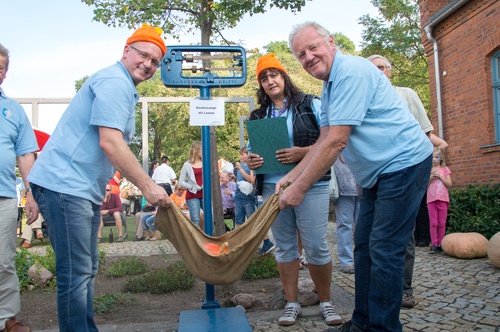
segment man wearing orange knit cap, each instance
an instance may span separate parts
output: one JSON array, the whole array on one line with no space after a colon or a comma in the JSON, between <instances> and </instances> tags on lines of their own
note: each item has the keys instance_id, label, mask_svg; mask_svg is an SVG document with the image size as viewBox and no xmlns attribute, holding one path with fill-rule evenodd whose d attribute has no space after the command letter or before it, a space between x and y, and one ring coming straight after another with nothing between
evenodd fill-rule
<instances>
[{"instance_id":1,"label":"man wearing orange knit cap","mask_svg":"<svg viewBox=\"0 0 500 332\"><path fill-rule=\"evenodd\" d=\"M166 48L161 36L161 30L144 24L127 39L120 62L99 71L86 80L67 108L50 139L34 165L28 177L33 195L47 224L50 240L56 256L57 298L59 331L98 331L94 318L94 281L98 266L97 234L100 222L100 206L105 193L106 185L117 170L139 188L147 201L155 205L165 206L172 203L164 189L156 184L142 168L128 146L134 134L135 126L135 107L139 97L136 86L141 82L151 78L160 64Z\"/></svg>"}]
</instances>

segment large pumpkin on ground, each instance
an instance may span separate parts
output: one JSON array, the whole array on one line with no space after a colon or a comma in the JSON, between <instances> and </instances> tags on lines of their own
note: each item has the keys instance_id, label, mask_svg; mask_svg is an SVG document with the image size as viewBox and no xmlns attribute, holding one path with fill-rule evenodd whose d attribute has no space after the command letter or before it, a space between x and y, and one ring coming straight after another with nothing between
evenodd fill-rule
<instances>
[{"instance_id":1,"label":"large pumpkin on ground","mask_svg":"<svg viewBox=\"0 0 500 332\"><path fill-rule=\"evenodd\" d=\"M470 232L472 233L454 233L446 235L443 239L441 245L444 252L450 256L460 258L469 259L476 258L485 257L487 253L488 242L487 238L480 234Z\"/></svg>"},{"instance_id":2,"label":"large pumpkin on ground","mask_svg":"<svg viewBox=\"0 0 500 332\"><path fill-rule=\"evenodd\" d=\"M489 240L488 245L487 253L491 264L497 268L500 268L500 232L498 232Z\"/></svg>"}]
</instances>

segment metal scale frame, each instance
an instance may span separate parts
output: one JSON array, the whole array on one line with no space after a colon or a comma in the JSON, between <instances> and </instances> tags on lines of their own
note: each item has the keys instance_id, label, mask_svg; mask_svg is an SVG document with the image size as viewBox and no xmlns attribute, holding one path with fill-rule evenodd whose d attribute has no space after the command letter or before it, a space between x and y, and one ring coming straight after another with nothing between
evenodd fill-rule
<instances>
[{"instance_id":1,"label":"metal scale frame","mask_svg":"<svg viewBox=\"0 0 500 332\"><path fill-rule=\"evenodd\" d=\"M161 67L161 79L166 87L179 88L198 88L200 92L200 100L211 100L211 88L234 87L243 86L246 82L246 52L241 46L190 46L167 46L167 52L162 60ZM178 332L215 331L219 332L226 331L235 331L235 327L240 331L252 331L244 312L241 308L220 308L220 302L215 299L214 285L206 284L206 298L202 303L201 310L187 311L181 311ZM205 231L207 235L213 236L213 223L211 190L204 191L203 204ZM211 170L210 159L210 126L202 126L202 167L206 170ZM211 188L211 172L203 172L203 188Z\"/></svg>"}]
</instances>

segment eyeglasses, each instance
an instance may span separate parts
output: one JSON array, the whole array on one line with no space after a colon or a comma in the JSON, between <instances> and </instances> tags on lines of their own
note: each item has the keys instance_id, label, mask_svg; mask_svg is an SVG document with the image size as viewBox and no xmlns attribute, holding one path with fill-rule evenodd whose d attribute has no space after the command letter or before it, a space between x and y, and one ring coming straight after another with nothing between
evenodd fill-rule
<instances>
[{"instance_id":1,"label":"eyeglasses","mask_svg":"<svg viewBox=\"0 0 500 332\"><path fill-rule=\"evenodd\" d=\"M161 63L154 59L147 53L140 50L133 46L129 45L129 47L136 51L140 56L143 60L150 60L153 65L157 68L159 68L161 67Z\"/></svg>"},{"instance_id":2,"label":"eyeglasses","mask_svg":"<svg viewBox=\"0 0 500 332\"><path fill-rule=\"evenodd\" d=\"M113 189L106 189L106 191L111 191Z\"/></svg>"},{"instance_id":3,"label":"eyeglasses","mask_svg":"<svg viewBox=\"0 0 500 332\"><path fill-rule=\"evenodd\" d=\"M383 71L387 68L389 67L382 65L377 65L377 68L382 71Z\"/></svg>"}]
</instances>

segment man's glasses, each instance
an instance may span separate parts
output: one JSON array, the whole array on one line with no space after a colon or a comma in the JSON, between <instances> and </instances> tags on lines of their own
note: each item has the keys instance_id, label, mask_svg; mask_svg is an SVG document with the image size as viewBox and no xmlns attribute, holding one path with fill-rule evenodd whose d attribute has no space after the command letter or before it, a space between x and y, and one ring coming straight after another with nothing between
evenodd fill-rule
<instances>
[{"instance_id":1,"label":"man's glasses","mask_svg":"<svg viewBox=\"0 0 500 332\"><path fill-rule=\"evenodd\" d=\"M133 46L129 45L129 47L136 51L140 56L143 60L150 60L153 65L157 68L159 68L161 67L161 63L154 59L147 53L140 50Z\"/></svg>"},{"instance_id":2,"label":"man's glasses","mask_svg":"<svg viewBox=\"0 0 500 332\"><path fill-rule=\"evenodd\" d=\"M382 65L377 65L377 68L382 71L383 71L387 68L389 67Z\"/></svg>"}]
</instances>

